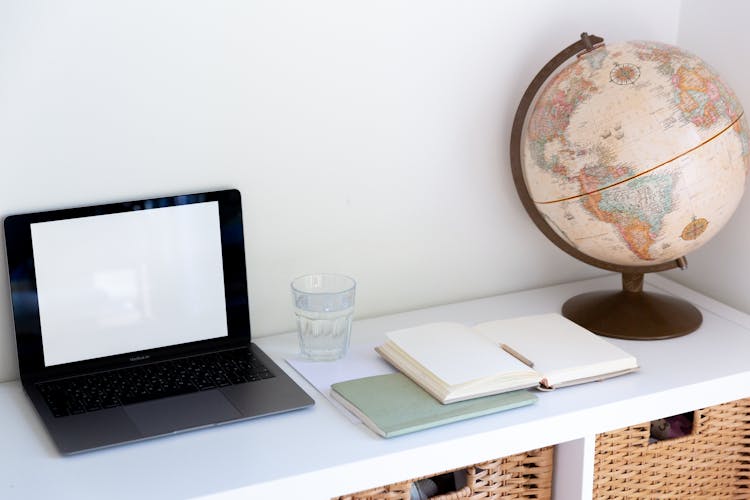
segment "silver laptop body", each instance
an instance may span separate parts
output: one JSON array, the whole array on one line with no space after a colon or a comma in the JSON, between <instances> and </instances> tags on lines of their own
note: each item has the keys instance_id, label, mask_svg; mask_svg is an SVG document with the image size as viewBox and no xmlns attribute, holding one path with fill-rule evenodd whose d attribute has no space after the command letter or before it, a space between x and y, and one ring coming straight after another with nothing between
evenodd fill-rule
<instances>
[{"instance_id":1,"label":"silver laptop body","mask_svg":"<svg viewBox=\"0 0 750 500\"><path fill-rule=\"evenodd\" d=\"M61 453L68 454L312 406L313 400L251 341L240 191L235 189L8 216L4 225L13 314L21 380L25 390Z\"/></svg>"}]
</instances>

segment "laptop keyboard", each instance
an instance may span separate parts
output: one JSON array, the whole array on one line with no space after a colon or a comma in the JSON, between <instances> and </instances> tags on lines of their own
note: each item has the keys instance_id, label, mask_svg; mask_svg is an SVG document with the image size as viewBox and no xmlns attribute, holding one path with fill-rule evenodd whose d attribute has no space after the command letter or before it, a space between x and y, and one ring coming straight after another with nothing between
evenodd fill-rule
<instances>
[{"instance_id":1,"label":"laptop keyboard","mask_svg":"<svg viewBox=\"0 0 750 500\"><path fill-rule=\"evenodd\" d=\"M257 381L275 377L247 348L215 353L83 376L40 383L37 386L55 417L60 417L109 408L242 383Z\"/></svg>"}]
</instances>

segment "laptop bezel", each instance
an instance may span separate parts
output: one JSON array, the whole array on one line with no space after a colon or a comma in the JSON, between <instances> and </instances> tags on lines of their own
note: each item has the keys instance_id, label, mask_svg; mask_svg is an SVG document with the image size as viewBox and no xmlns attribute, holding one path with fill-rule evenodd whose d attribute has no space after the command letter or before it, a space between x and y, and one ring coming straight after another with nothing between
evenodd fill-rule
<instances>
[{"instance_id":1,"label":"laptop bezel","mask_svg":"<svg viewBox=\"0 0 750 500\"><path fill-rule=\"evenodd\" d=\"M20 377L24 383L113 369L249 345L251 338L241 201L241 195L237 189L225 190L145 199L14 215L5 218L4 227L13 317L17 347ZM126 353L94 359L46 367L44 361L31 232L31 225L35 223L177 206L218 201L220 224L225 300L228 336L176 345Z\"/></svg>"}]
</instances>

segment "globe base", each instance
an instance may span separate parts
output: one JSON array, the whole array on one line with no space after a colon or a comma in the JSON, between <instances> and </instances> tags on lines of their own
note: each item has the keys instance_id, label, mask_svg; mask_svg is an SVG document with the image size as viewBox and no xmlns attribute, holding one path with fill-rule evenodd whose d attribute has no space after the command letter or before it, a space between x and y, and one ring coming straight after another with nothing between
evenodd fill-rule
<instances>
[{"instance_id":1,"label":"globe base","mask_svg":"<svg viewBox=\"0 0 750 500\"><path fill-rule=\"evenodd\" d=\"M598 335L616 338L635 340L657 340L678 337L688 334L698 329L702 322L702 314L697 308L685 300L674 297L642 290L642 275L636 275L640 280L639 286L632 286L634 275L623 274L624 289L620 291L603 291L586 293L573 297L565 302L562 308L562 315Z\"/></svg>"}]
</instances>

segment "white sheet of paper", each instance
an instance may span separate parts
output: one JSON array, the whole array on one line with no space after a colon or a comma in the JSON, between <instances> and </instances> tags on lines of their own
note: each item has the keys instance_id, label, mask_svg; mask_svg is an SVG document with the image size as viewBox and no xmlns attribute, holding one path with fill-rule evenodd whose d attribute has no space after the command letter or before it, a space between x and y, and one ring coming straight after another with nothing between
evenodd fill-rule
<instances>
[{"instance_id":1,"label":"white sheet of paper","mask_svg":"<svg viewBox=\"0 0 750 500\"><path fill-rule=\"evenodd\" d=\"M352 414L330 396L331 385L338 382L371 376L394 373L395 369L389 364L377 355L374 349L377 344L352 346L346 356L336 361L310 361L302 357L287 358L286 362L298 372L324 396L343 412L353 422L361 421Z\"/></svg>"}]
</instances>

